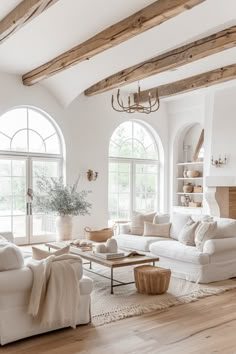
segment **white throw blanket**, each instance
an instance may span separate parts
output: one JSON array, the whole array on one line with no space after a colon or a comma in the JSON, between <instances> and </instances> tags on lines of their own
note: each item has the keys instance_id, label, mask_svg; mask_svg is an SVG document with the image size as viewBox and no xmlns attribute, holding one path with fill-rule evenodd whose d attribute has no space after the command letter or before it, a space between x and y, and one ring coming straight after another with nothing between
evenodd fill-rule
<instances>
[{"instance_id":1,"label":"white throw blanket","mask_svg":"<svg viewBox=\"0 0 236 354\"><path fill-rule=\"evenodd\" d=\"M81 258L75 255L65 254L67 255L56 256L52 255L45 259L38 261L31 259L27 262L27 266L33 271L33 284L29 303L28 312L44 326L49 327L56 326L60 327L67 326L75 327L78 321L78 315L80 295L79 282L79 274L81 274L82 262Z\"/></svg>"}]
</instances>

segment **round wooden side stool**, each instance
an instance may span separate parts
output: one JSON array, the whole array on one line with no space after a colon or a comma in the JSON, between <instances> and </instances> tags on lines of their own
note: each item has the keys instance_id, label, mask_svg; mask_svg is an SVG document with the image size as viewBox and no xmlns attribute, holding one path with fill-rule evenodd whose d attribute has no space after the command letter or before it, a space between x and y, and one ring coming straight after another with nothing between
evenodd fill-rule
<instances>
[{"instance_id":1,"label":"round wooden side stool","mask_svg":"<svg viewBox=\"0 0 236 354\"><path fill-rule=\"evenodd\" d=\"M137 290L139 293L148 294L161 294L165 293L168 289L170 280L171 273L170 269L166 269L154 266L148 265L142 265L144 266L139 266L134 268L134 274L135 282Z\"/></svg>"}]
</instances>

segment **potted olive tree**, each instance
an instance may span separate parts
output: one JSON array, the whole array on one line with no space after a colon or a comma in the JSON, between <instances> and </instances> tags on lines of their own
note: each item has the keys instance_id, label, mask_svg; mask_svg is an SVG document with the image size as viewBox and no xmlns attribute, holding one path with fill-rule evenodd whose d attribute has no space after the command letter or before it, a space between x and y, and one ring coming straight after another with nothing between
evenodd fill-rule
<instances>
[{"instance_id":1,"label":"potted olive tree","mask_svg":"<svg viewBox=\"0 0 236 354\"><path fill-rule=\"evenodd\" d=\"M56 225L57 233L58 240L67 240L72 239L73 216L89 214L89 209L91 208L91 204L87 200L87 196L89 192L83 190L79 192L77 190L79 178L77 180L72 186L64 184L63 179L61 178L54 178L38 177L36 191L34 197L34 205L37 211L45 213L51 213L57 215L56 221Z\"/></svg>"}]
</instances>

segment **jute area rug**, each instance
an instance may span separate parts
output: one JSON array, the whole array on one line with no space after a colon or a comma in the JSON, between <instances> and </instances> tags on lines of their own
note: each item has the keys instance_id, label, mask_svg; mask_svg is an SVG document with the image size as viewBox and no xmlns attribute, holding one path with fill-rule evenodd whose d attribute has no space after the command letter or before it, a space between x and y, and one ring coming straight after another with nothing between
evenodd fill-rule
<instances>
[{"instance_id":1,"label":"jute area rug","mask_svg":"<svg viewBox=\"0 0 236 354\"><path fill-rule=\"evenodd\" d=\"M97 275L89 273L85 269L84 273L93 279L94 283L94 289L92 295L92 322L95 326L99 326L108 323L130 317L137 316L149 312L159 310L178 305L195 301L205 297L219 294L226 291L231 290L236 288L236 279L232 279L224 281L207 284L198 284L179 279L172 276L168 292L162 295L149 295L139 294L136 290L135 284L118 287L114 288L114 294L110 295L110 281ZM133 267L127 267L125 268L115 269L114 274L115 279L126 282L133 281ZM94 269L101 274L108 276L110 275L109 270L105 268L97 268L97 265Z\"/></svg>"}]
</instances>

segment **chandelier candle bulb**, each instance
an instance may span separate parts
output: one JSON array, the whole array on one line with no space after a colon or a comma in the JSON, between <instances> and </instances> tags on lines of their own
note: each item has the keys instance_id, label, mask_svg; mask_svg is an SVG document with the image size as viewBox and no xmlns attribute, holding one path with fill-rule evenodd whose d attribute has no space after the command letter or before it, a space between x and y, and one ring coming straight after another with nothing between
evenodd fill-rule
<instances>
[{"instance_id":1,"label":"chandelier candle bulb","mask_svg":"<svg viewBox=\"0 0 236 354\"><path fill-rule=\"evenodd\" d=\"M114 103L114 95L112 95L111 100L111 104L113 109L118 112L135 113L135 112L149 114L153 112L156 112L160 107L160 102L158 94L158 90L156 88L156 94L152 98L150 91L149 94L148 105L141 105L140 102L140 98L141 92L139 84L138 85L138 91L135 95L135 96L134 102L131 103L131 98L129 94L128 99L127 106L124 105L123 101L120 97L120 89L118 89L116 97L116 106ZM152 104L152 100L154 101Z\"/></svg>"}]
</instances>

